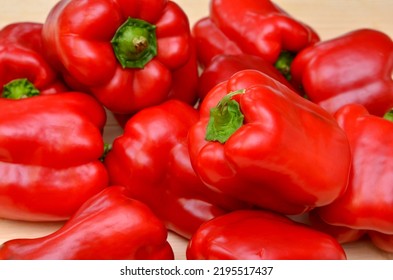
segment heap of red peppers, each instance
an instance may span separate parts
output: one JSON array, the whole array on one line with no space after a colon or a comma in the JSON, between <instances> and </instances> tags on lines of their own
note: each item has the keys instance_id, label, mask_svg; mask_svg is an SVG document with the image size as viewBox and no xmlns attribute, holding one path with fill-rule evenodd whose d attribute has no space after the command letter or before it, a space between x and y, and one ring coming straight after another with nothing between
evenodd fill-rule
<instances>
[{"instance_id":1,"label":"heap of red peppers","mask_svg":"<svg viewBox=\"0 0 393 280\"><path fill-rule=\"evenodd\" d=\"M188 240L186 259L347 259L342 244L366 238L382 251L393 252L393 79L393 40L387 35L375 29L358 29L328 40L321 40L316 30L290 15L271 0L211 0L209 14L191 26L183 9L171 0L134 0L122 1L100 0L60 0L52 9L43 23L17 22L4 27L0 34L0 218L27 221L64 221L64 226L51 234L38 238L9 240L0 246L0 259L174 259L173 249L167 239L169 230ZM108 113L114 114L124 130L112 143L104 143L103 132ZM293 215L305 217L302 222L292 219Z\"/></svg>"}]
</instances>

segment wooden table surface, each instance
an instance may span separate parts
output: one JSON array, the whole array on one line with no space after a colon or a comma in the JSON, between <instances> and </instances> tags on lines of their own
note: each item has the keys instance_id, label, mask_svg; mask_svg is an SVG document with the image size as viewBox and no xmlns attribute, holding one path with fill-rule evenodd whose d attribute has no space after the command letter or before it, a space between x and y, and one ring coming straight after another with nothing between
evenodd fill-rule
<instances>
[{"instance_id":1,"label":"wooden table surface","mask_svg":"<svg viewBox=\"0 0 393 280\"><path fill-rule=\"evenodd\" d=\"M384 32L393 38L393 0L318 0L277 0L274 2L294 17L312 26L323 39L329 39L358 28L373 28ZM0 28L8 24L21 21L29 21L44 22L48 12L58 0L0 0L1 6ZM17 238L31 238L45 235L54 231L60 227L63 223L33 223L4 220L0 220L0 244L10 239ZM364 240L356 243L344 245L348 259L393 259L393 255L376 249L370 242ZM209 0L175 0L184 10L188 14L191 26L203 16L208 15ZM187 241L170 232L169 239L174 249L176 259L184 259ZM105 141L109 142L122 132L112 117L108 115L108 121L104 133Z\"/></svg>"}]
</instances>

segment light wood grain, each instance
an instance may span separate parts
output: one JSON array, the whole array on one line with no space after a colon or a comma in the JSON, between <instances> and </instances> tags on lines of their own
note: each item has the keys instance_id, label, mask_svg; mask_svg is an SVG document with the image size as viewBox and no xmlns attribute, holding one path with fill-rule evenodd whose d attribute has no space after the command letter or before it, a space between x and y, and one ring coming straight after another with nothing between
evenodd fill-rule
<instances>
[{"instance_id":1,"label":"light wood grain","mask_svg":"<svg viewBox=\"0 0 393 280\"><path fill-rule=\"evenodd\" d=\"M372 28L377 29L393 37L393 0L318 0L275 0L276 3L294 17L312 26L324 40L332 38L358 28ZM0 28L10 23L26 21L44 22L48 13L57 0L0 0L1 7ZM60 227L63 223L34 223L4 220L0 220L0 244L10 239L19 238L32 238L41 236L51 233ZM367 239L362 241L344 245L348 259L393 259L393 254L389 254L376 249ZM209 7L209 0L175 0L182 7L189 17L190 25L192 25L201 18L208 15ZM169 238L174 250L177 259L184 259L187 241L171 232ZM108 121L104 133L105 142L109 142L116 138L122 132L111 115L108 113Z\"/></svg>"}]
</instances>

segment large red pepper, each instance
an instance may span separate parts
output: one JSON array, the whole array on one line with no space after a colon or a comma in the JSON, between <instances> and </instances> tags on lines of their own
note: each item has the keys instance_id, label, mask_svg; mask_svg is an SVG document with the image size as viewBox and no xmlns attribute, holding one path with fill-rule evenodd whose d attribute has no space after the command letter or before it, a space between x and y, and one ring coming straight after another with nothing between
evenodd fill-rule
<instances>
[{"instance_id":1,"label":"large red pepper","mask_svg":"<svg viewBox=\"0 0 393 280\"><path fill-rule=\"evenodd\" d=\"M127 1L93 0L86 1L76 0L62 0L51 10L44 24L43 33L44 44L49 58L57 69L61 70L67 82L74 88L92 93L106 107L112 112L120 114L132 114L141 109L152 105L156 105L170 98L177 98L188 103L194 103L196 99L196 89L198 74L196 59L187 16L181 8L172 1L162 0L137 0ZM179 79L180 75L187 75L187 79ZM176 85L181 82L182 87Z\"/></svg>"},{"instance_id":2,"label":"large red pepper","mask_svg":"<svg viewBox=\"0 0 393 280\"><path fill-rule=\"evenodd\" d=\"M236 55L216 55L203 70L200 76L198 86L198 94L201 99L204 99L208 92L216 85L221 82L228 80L232 75L241 70L252 69L260 71L272 77L287 86L292 88L292 86L284 76L272 65L265 60L257 56L242 54Z\"/></svg>"},{"instance_id":3,"label":"large red pepper","mask_svg":"<svg viewBox=\"0 0 393 280\"><path fill-rule=\"evenodd\" d=\"M393 105L393 82L392 78L393 68L393 40L380 31L368 29L358 29L330 40L320 42L304 50L296 56L291 65L291 74L293 83L301 87L310 100L320 105L333 114L344 105L352 103L362 104L372 115L383 116Z\"/></svg>"},{"instance_id":4,"label":"large red pepper","mask_svg":"<svg viewBox=\"0 0 393 280\"><path fill-rule=\"evenodd\" d=\"M334 225L350 227L355 229L375 231L387 234L393 235L393 189L392 185L393 179L393 164L391 159L393 156L392 144L393 140L393 122L377 116L372 115L366 110L364 106L357 104L350 104L341 108L335 115L339 124L345 132L349 140L353 159L348 188L342 196L330 204L317 209L319 215L326 223Z\"/></svg>"},{"instance_id":5,"label":"large red pepper","mask_svg":"<svg viewBox=\"0 0 393 280\"><path fill-rule=\"evenodd\" d=\"M299 214L315 207L329 204L343 194L347 186L351 160L349 145L345 134L331 115L315 104L303 98L287 87L268 76L255 70L243 70L235 74L226 82L221 83L210 91L201 105L200 121L191 128L189 135L190 156L193 167L204 183L210 187L261 207L267 208L287 214Z\"/></svg>"},{"instance_id":6,"label":"large red pepper","mask_svg":"<svg viewBox=\"0 0 393 280\"><path fill-rule=\"evenodd\" d=\"M228 54L230 55L244 53L259 56L272 64L276 63L282 55L291 57L302 49L319 41L319 37L315 31L307 25L297 20L289 15L274 3L269 0L212 0L210 7L210 13L208 17L199 20L193 27L193 35L195 38L197 46L198 56L204 66L215 56L219 54ZM284 65L285 70L292 59L290 58Z\"/></svg>"},{"instance_id":7,"label":"large red pepper","mask_svg":"<svg viewBox=\"0 0 393 280\"><path fill-rule=\"evenodd\" d=\"M203 224L192 237L187 248L186 254L187 259L220 260L293 260L329 259L342 260L346 259L346 255L342 247L333 237L296 222L286 217L272 212L251 210L238 210L211 220Z\"/></svg>"},{"instance_id":8,"label":"large red pepper","mask_svg":"<svg viewBox=\"0 0 393 280\"><path fill-rule=\"evenodd\" d=\"M116 138L111 149L105 157L105 164L108 170L111 184L117 184L127 186L131 196L149 205L153 210L165 223L169 229L185 237L189 238L196 229L205 221L229 211L244 206L238 200L208 189L199 179L191 166L187 142L188 129L199 120L198 111L186 103L176 100L170 100L159 105L141 110L127 122L123 135Z\"/></svg>"},{"instance_id":9,"label":"large red pepper","mask_svg":"<svg viewBox=\"0 0 393 280\"><path fill-rule=\"evenodd\" d=\"M29 260L47 260L51 259L60 260L115 260L128 259L147 260L151 259L162 260L174 260L173 250L167 240L167 230L163 224L146 205L136 200L129 198L123 186L111 186L87 200L69 220L58 230L46 236L30 239L16 239L5 242L0 248L0 259L14 260L18 259Z\"/></svg>"},{"instance_id":10,"label":"large red pepper","mask_svg":"<svg viewBox=\"0 0 393 280\"><path fill-rule=\"evenodd\" d=\"M70 92L58 94L42 95L14 100L0 97L0 218L39 221L64 220L70 217L80 206L83 202L106 187L108 183L107 171L99 159L104 151L102 131L106 121L105 109L92 97L83 93Z\"/></svg>"},{"instance_id":11,"label":"large red pepper","mask_svg":"<svg viewBox=\"0 0 393 280\"><path fill-rule=\"evenodd\" d=\"M28 82L33 86L36 94L49 94L53 93L64 92L67 88L60 78L60 74L51 67L44 57L44 52L42 46L42 39L41 34L43 25L41 23L29 22L18 22L6 26L0 30L0 85L2 88L0 95L5 97L12 98L10 87L14 87L17 85L21 87Z\"/></svg>"}]
</instances>

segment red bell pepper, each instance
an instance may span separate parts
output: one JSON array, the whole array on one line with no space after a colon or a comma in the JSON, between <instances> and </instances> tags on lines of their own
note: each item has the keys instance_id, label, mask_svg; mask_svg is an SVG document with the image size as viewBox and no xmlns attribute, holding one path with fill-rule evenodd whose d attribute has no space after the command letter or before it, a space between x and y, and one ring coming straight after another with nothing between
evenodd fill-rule
<instances>
[{"instance_id":1,"label":"red bell pepper","mask_svg":"<svg viewBox=\"0 0 393 280\"><path fill-rule=\"evenodd\" d=\"M237 44L229 39L219 28L212 20L210 17L206 17L200 19L196 22L192 28L192 34L196 44L198 61L203 68L207 66L215 56L220 55L239 55L244 53Z\"/></svg>"},{"instance_id":2,"label":"red bell pepper","mask_svg":"<svg viewBox=\"0 0 393 280\"><path fill-rule=\"evenodd\" d=\"M199 20L192 28L193 35L196 41L198 56L204 66L215 56L219 54L227 54L231 55L243 53L259 56L272 64L276 63L282 55L291 57L304 48L320 40L318 35L312 28L290 16L285 11L270 0L212 0L210 7L210 13L208 17ZM284 71L288 71L288 66L293 58L290 58L284 65Z\"/></svg>"},{"instance_id":3,"label":"red bell pepper","mask_svg":"<svg viewBox=\"0 0 393 280\"><path fill-rule=\"evenodd\" d=\"M340 244L331 236L308 227L304 224L298 223L284 216L271 212L259 210L238 210L213 219L203 224L192 237L188 245L186 253L187 259L196 260L294 260L330 259L341 260L346 259L346 255Z\"/></svg>"},{"instance_id":4,"label":"red bell pepper","mask_svg":"<svg viewBox=\"0 0 393 280\"><path fill-rule=\"evenodd\" d=\"M107 172L103 164L99 159L102 155L104 150L102 131L106 121L105 109L92 97L84 93L69 92L59 94L41 95L14 100L0 97L0 218L37 221L64 220L69 218L80 206L83 202L106 187L108 183Z\"/></svg>"},{"instance_id":5,"label":"red bell pepper","mask_svg":"<svg viewBox=\"0 0 393 280\"><path fill-rule=\"evenodd\" d=\"M25 94L47 94L63 92L68 88L60 78L60 74L52 68L45 59L42 44L41 33L43 25L41 23L27 22L17 22L6 26L0 30L0 85L2 88L0 95L12 98L12 94L16 87L22 87L27 82L31 83L31 90Z\"/></svg>"},{"instance_id":6,"label":"red bell pepper","mask_svg":"<svg viewBox=\"0 0 393 280\"><path fill-rule=\"evenodd\" d=\"M318 206L327 205L342 195L347 186L351 162L351 156L348 141L345 134L332 116L320 107L302 97L282 84L262 73L254 70L243 70L235 74L226 82L221 83L210 91L202 103L200 110L200 121L191 128L189 135L190 157L193 167L204 183L212 188L255 205L287 214L300 214Z\"/></svg>"},{"instance_id":7,"label":"red bell pepper","mask_svg":"<svg viewBox=\"0 0 393 280\"><path fill-rule=\"evenodd\" d=\"M187 16L181 8L172 1L162 0L137 0L127 1L95 0L84 1L78 0L62 0L52 8L44 24L43 31L44 46L47 52L49 60L53 62L54 67L61 70L68 84L77 89L91 93L106 107L112 112L120 114L132 114L141 109L152 105L156 105L168 99L176 97L185 102L192 103L196 102L196 88L198 76L196 57ZM187 75L187 79L178 79L182 75ZM180 87L177 83L184 85Z\"/></svg>"},{"instance_id":8,"label":"red bell pepper","mask_svg":"<svg viewBox=\"0 0 393 280\"><path fill-rule=\"evenodd\" d=\"M393 40L380 31L369 29L358 29L327 41L323 41L304 50L296 56L291 65L291 74L293 83L303 88L304 92L310 100L318 104L333 114L344 105L352 103L362 104L372 115L383 116L386 111L393 107L393 82L392 78L393 68Z\"/></svg>"},{"instance_id":9,"label":"red bell pepper","mask_svg":"<svg viewBox=\"0 0 393 280\"><path fill-rule=\"evenodd\" d=\"M373 244L378 248L386 252L393 253L393 234L386 234L379 232L373 231L369 231L368 234Z\"/></svg>"},{"instance_id":10,"label":"red bell pepper","mask_svg":"<svg viewBox=\"0 0 393 280\"><path fill-rule=\"evenodd\" d=\"M203 70L200 76L198 86L198 94L201 99L204 99L208 92L216 85L221 82L228 80L232 75L241 70L251 69L260 71L268 75L292 89L292 86L284 76L272 65L265 60L257 56L242 54L236 55L216 55Z\"/></svg>"},{"instance_id":11,"label":"red bell pepper","mask_svg":"<svg viewBox=\"0 0 393 280\"><path fill-rule=\"evenodd\" d=\"M339 124L343 129L348 137L353 158L348 187L345 193L339 198L330 204L316 210L322 219L329 224L348 227L356 229L375 231L387 234L393 234L393 190L392 186L393 178L393 164L391 160L393 153L392 147L393 135L393 122L377 116L371 115L361 104L350 104L339 109L335 115Z\"/></svg>"},{"instance_id":12,"label":"red bell pepper","mask_svg":"<svg viewBox=\"0 0 393 280\"><path fill-rule=\"evenodd\" d=\"M199 179L191 166L187 143L187 137L189 128L198 121L199 117L198 111L186 103L176 100L169 100L159 105L144 109L133 116L126 124L124 133L113 141L112 148L105 157L105 164L109 173L110 183L126 186L131 196L147 204L165 223L169 229L185 237L189 238L196 229L205 221L229 211L244 206L238 200L208 189Z\"/></svg>"},{"instance_id":13,"label":"red bell pepper","mask_svg":"<svg viewBox=\"0 0 393 280\"><path fill-rule=\"evenodd\" d=\"M27 239L16 239L5 242L0 249L0 259L5 260L39 260L47 260L51 259L60 260L136 260L146 260L153 259L174 260L173 250L167 240L167 230L163 224L146 205L136 200L129 198L123 186L111 186L87 200L78 210L60 229L49 235L37 238Z\"/></svg>"},{"instance_id":14,"label":"red bell pepper","mask_svg":"<svg viewBox=\"0 0 393 280\"><path fill-rule=\"evenodd\" d=\"M353 242L359 240L367 235L367 231L360 229L356 229L344 226L335 226L324 222L318 214L317 211L313 210L308 213L309 222L311 227L315 229L326 233L332 236L341 244Z\"/></svg>"},{"instance_id":15,"label":"red bell pepper","mask_svg":"<svg viewBox=\"0 0 393 280\"><path fill-rule=\"evenodd\" d=\"M197 92L198 80L196 79L194 80L195 69L198 67L197 62L195 50L194 46L192 44L193 50L193 58L191 58L187 64L178 70L173 72L172 78L173 82L173 86L169 96L168 100L173 99L179 100L184 102L188 104L194 104L195 95L190 95L184 96L185 92ZM127 121L135 114L118 114L114 113L113 115L118 124L119 124L123 129ZM191 98L187 100L187 96ZM187 79L191 77L191 80Z\"/></svg>"}]
</instances>

